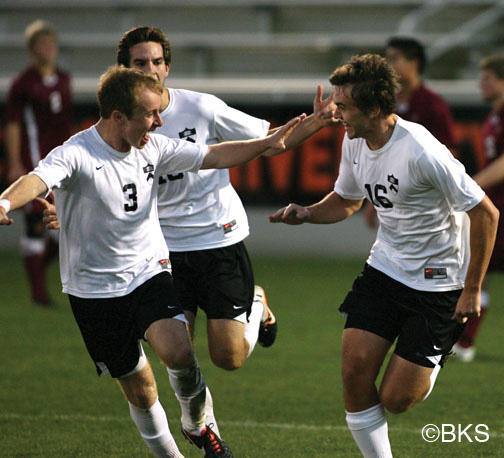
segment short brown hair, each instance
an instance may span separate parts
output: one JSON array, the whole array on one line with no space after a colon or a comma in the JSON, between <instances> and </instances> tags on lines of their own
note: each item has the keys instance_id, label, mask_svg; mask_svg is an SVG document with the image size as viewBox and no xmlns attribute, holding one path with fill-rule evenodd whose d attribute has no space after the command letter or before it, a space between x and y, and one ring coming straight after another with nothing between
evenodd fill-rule
<instances>
[{"instance_id":1,"label":"short brown hair","mask_svg":"<svg viewBox=\"0 0 504 458\"><path fill-rule=\"evenodd\" d=\"M111 66L100 78L97 96L100 116L105 119L109 118L114 110L121 112L129 119L133 116L133 112L137 105L137 95L139 89L149 89L162 95L163 90L161 84L152 76L135 69L127 68L123 66Z\"/></svg>"},{"instance_id":2,"label":"short brown hair","mask_svg":"<svg viewBox=\"0 0 504 458\"><path fill-rule=\"evenodd\" d=\"M498 79L504 80L504 55L492 55L486 57L481 60L480 65L480 70L487 70L493 72Z\"/></svg>"},{"instance_id":3,"label":"short brown hair","mask_svg":"<svg viewBox=\"0 0 504 458\"><path fill-rule=\"evenodd\" d=\"M116 57L117 63L119 65L130 66L130 48L137 44L145 42L155 42L161 44L163 51L163 57L166 65L171 64L171 50L169 41L161 30L155 27L141 26L137 26L126 32L122 37L118 45Z\"/></svg>"},{"instance_id":4,"label":"short brown hair","mask_svg":"<svg viewBox=\"0 0 504 458\"><path fill-rule=\"evenodd\" d=\"M395 93L397 89L397 76L385 59L379 55L375 54L354 55L349 62L335 69L329 80L333 86L339 86L352 85L352 98L355 102L358 108L365 113L369 113L374 108L379 107L382 114L388 115L394 112L395 106Z\"/></svg>"},{"instance_id":5,"label":"short brown hair","mask_svg":"<svg viewBox=\"0 0 504 458\"><path fill-rule=\"evenodd\" d=\"M57 39L57 33L53 26L48 22L38 19L27 26L25 30L25 35L26 43L28 50L32 51L37 41L41 36L45 35L49 35L53 36Z\"/></svg>"}]
</instances>

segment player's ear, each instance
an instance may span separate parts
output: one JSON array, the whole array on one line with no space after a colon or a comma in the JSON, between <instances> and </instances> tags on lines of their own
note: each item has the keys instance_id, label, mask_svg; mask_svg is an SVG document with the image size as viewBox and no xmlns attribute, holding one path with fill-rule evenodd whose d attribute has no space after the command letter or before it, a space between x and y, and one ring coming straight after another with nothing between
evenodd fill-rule
<instances>
[{"instance_id":1,"label":"player's ear","mask_svg":"<svg viewBox=\"0 0 504 458\"><path fill-rule=\"evenodd\" d=\"M111 115L112 120L119 124L123 124L127 119L127 117L121 112L117 110L114 110Z\"/></svg>"}]
</instances>

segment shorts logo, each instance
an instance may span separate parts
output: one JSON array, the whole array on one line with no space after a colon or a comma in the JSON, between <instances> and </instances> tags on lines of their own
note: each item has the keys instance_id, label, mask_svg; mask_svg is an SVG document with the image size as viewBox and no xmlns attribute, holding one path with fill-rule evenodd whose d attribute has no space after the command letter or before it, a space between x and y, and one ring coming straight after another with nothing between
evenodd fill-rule
<instances>
[{"instance_id":1,"label":"shorts logo","mask_svg":"<svg viewBox=\"0 0 504 458\"><path fill-rule=\"evenodd\" d=\"M238 228L236 221L237 220L232 220L232 221L223 225L223 230L225 234L226 234L235 230Z\"/></svg>"},{"instance_id":2,"label":"shorts logo","mask_svg":"<svg viewBox=\"0 0 504 458\"><path fill-rule=\"evenodd\" d=\"M165 259L162 259L158 261L161 266L162 270L169 270L171 266L171 264L169 260Z\"/></svg>"},{"instance_id":3,"label":"shorts logo","mask_svg":"<svg viewBox=\"0 0 504 458\"><path fill-rule=\"evenodd\" d=\"M427 279L446 279L447 277L447 269L445 268L425 268L424 271L424 278Z\"/></svg>"}]
</instances>

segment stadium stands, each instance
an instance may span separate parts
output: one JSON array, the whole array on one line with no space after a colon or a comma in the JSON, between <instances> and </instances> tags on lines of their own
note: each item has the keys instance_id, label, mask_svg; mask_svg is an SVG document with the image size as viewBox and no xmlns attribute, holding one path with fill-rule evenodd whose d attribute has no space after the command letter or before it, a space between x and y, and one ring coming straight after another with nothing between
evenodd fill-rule
<instances>
[{"instance_id":1,"label":"stadium stands","mask_svg":"<svg viewBox=\"0 0 504 458\"><path fill-rule=\"evenodd\" d=\"M72 72L77 99L84 101L94 100L97 76L114 61L115 46L124 31L135 25L143 24L156 25L166 32L174 47L171 85L211 92L246 102L270 100L273 94L276 102L311 99L315 84L326 81L332 69L353 54L370 51L381 52L387 38L393 34L415 35L427 44L432 62L427 77L452 102L470 102L478 99L475 82L478 61L485 54L504 50L504 1L470 0L258 0L1 0L0 9L0 102L4 97L10 80L27 62L23 33L26 25L35 19L41 18L51 21L61 33L61 64Z\"/></svg>"}]
</instances>

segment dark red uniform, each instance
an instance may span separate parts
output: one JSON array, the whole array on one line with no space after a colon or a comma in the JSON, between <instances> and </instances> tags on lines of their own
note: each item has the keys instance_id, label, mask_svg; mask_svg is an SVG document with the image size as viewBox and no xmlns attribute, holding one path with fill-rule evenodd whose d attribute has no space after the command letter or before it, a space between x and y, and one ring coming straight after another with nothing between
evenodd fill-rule
<instances>
[{"instance_id":1,"label":"dark red uniform","mask_svg":"<svg viewBox=\"0 0 504 458\"><path fill-rule=\"evenodd\" d=\"M449 107L442 97L421 83L418 89L414 92L408 104L404 104L398 103L396 113L404 119L421 124L431 132L438 140L449 148L455 148L456 144L454 129L454 121Z\"/></svg>"},{"instance_id":2,"label":"dark red uniform","mask_svg":"<svg viewBox=\"0 0 504 458\"><path fill-rule=\"evenodd\" d=\"M497 113L493 112L489 114L484 123L482 129L482 133L484 144L484 151L487 166L497 158L504 154L504 107ZM493 271L497 270L504 271L504 218L500 217L496 241L488 271ZM501 182L487 189L486 193L500 211L502 216L504 213L504 182Z\"/></svg>"},{"instance_id":3,"label":"dark red uniform","mask_svg":"<svg viewBox=\"0 0 504 458\"><path fill-rule=\"evenodd\" d=\"M59 70L53 77L44 78L34 66L29 66L14 79L7 98L6 113L7 122L17 122L22 126L21 157L27 171L31 171L40 159L44 158L51 150L68 139L72 132L72 108L70 78L66 72Z\"/></svg>"},{"instance_id":4,"label":"dark red uniform","mask_svg":"<svg viewBox=\"0 0 504 458\"><path fill-rule=\"evenodd\" d=\"M31 65L18 74L13 81L7 98L6 119L8 123L15 122L21 126L21 160L26 172L30 171L54 148L60 145L72 135L72 107L70 77L66 72L58 69L52 77L43 77L35 66ZM51 237L46 237L42 220L42 205L34 201L24 206L26 234L21 240L22 253L31 286L32 298L35 304L44 305L50 304L45 282L45 268L50 260L57 252L57 245Z\"/></svg>"}]
</instances>

